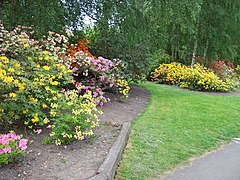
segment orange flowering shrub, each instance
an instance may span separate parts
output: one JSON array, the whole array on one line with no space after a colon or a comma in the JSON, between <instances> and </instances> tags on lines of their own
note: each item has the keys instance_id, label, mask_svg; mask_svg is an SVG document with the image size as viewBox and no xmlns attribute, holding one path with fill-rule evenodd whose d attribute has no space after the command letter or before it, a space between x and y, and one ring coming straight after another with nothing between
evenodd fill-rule
<instances>
[{"instance_id":1,"label":"orange flowering shrub","mask_svg":"<svg viewBox=\"0 0 240 180\"><path fill-rule=\"evenodd\" d=\"M93 56L89 51L88 49L89 47L87 44L88 41L86 40L82 40L80 41L76 44L71 46L69 46L69 50L68 55L71 55L69 56L74 57L75 53L81 51L88 56L93 57Z\"/></svg>"}]
</instances>

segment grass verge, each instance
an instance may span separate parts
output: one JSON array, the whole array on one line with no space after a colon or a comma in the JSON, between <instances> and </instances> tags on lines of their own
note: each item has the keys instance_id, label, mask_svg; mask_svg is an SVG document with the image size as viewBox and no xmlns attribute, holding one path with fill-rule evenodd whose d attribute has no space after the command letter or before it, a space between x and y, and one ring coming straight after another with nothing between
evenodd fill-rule
<instances>
[{"instance_id":1,"label":"grass verge","mask_svg":"<svg viewBox=\"0 0 240 180\"><path fill-rule=\"evenodd\" d=\"M150 101L146 109L137 120L133 123L129 141L124 153L119 170L117 175L117 179L137 180L146 179L159 176L165 172L183 164L187 163L189 158L199 156L205 152L217 148L224 142L228 142L234 137L240 136L240 96L235 97L225 96L216 96L192 92L187 91L174 87L163 85L155 84L147 82L140 84L150 91Z\"/></svg>"}]
</instances>

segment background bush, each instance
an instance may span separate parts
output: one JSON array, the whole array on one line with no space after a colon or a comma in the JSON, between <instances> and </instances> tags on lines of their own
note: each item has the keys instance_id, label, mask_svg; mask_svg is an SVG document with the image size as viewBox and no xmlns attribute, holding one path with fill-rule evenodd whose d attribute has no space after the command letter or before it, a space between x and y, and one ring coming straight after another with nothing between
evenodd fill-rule
<instances>
[{"instance_id":1,"label":"background bush","mask_svg":"<svg viewBox=\"0 0 240 180\"><path fill-rule=\"evenodd\" d=\"M224 76L224 79L222 76L222 79L216 75L213 71L199 64L196 64L192 67L188 67L180 63L172 62L174 63L166 64L160 64L160 66L156 69L155 70L150 77L151 80L160 83L179 85L179 86L194 90L205 91L229 91L234 89L236 82L228 76Z\"/></svg>"}]
</instances>

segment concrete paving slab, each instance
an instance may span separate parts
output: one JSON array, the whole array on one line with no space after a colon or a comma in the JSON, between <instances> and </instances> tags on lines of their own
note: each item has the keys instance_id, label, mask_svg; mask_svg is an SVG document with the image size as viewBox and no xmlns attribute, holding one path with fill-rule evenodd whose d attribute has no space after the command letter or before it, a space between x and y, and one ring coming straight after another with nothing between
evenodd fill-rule
<instances>
[{"instance_id":1,"label":"concrete paving slab","mask_svg":"<svg viewBox=\"0 0 240 180\"><path fill-rule=\"evenodd\" d=\"M240 143L233 142L233 143L224 146L219 150L210 153L198 159L192 161L191 165L181 169L176 170L176 171L169 175L161 179L168 180L240 180Z\"/></svg>"}]
</instances>

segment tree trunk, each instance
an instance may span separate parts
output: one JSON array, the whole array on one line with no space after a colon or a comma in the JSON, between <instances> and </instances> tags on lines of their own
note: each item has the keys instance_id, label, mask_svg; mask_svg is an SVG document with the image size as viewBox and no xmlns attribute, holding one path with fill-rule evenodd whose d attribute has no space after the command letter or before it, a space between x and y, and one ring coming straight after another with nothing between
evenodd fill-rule
<instances>
[{"instance_id":1,"label":"tree trunk","mask_svg":"<svg viewBox=\"0 0 240 180\"><path fill-rule=\"evenodd\" d=\"M193 53L192 58L191 66L192 68L195 62L196 53L198 44L198 39L196 38L195 40Z\"/></svg>"},{"instance_id":2,"label":"tree trunk","mask_svg":"<svg viewBox=\"0 0 240 180\"><path fill-rule=\"evenodd\" d=\"M174 60L174 49L171 50L172 52L171 58L173 62Z\"/></svg>"},{"instance_id":3,"label":"tree trunk","mask_svg":"<svg viewBox=\"0 0 240 180\"><path fill-rule=\"evenodd\" d=\"M204 48L203 60L206 60L207 51L209 42L207 39L206 43L205 50Z\"/></svg>"},{"instance_id":4,"label":"tree trunk","mask_svg":"<svg viewBox=\"0 0 240 180\"><path fill-rule=\"evenodd\" d=\"M199 17L198 20L197 25L196 29L197 27L195 37L194 48L192 57L191 66L192 68L195 62L196 53L198 45L198 38L199 24Z\"/></svg>"},{"instance_id":5,"label":"tree trunk","mask_svg":"<svg viewBox=\"0 0 240 180\"><path fill-rule=\"evenodd\" d=\"M174 61L177 61L177 49L175 49L174 57Z\"/></svg>"}]
</instances>

